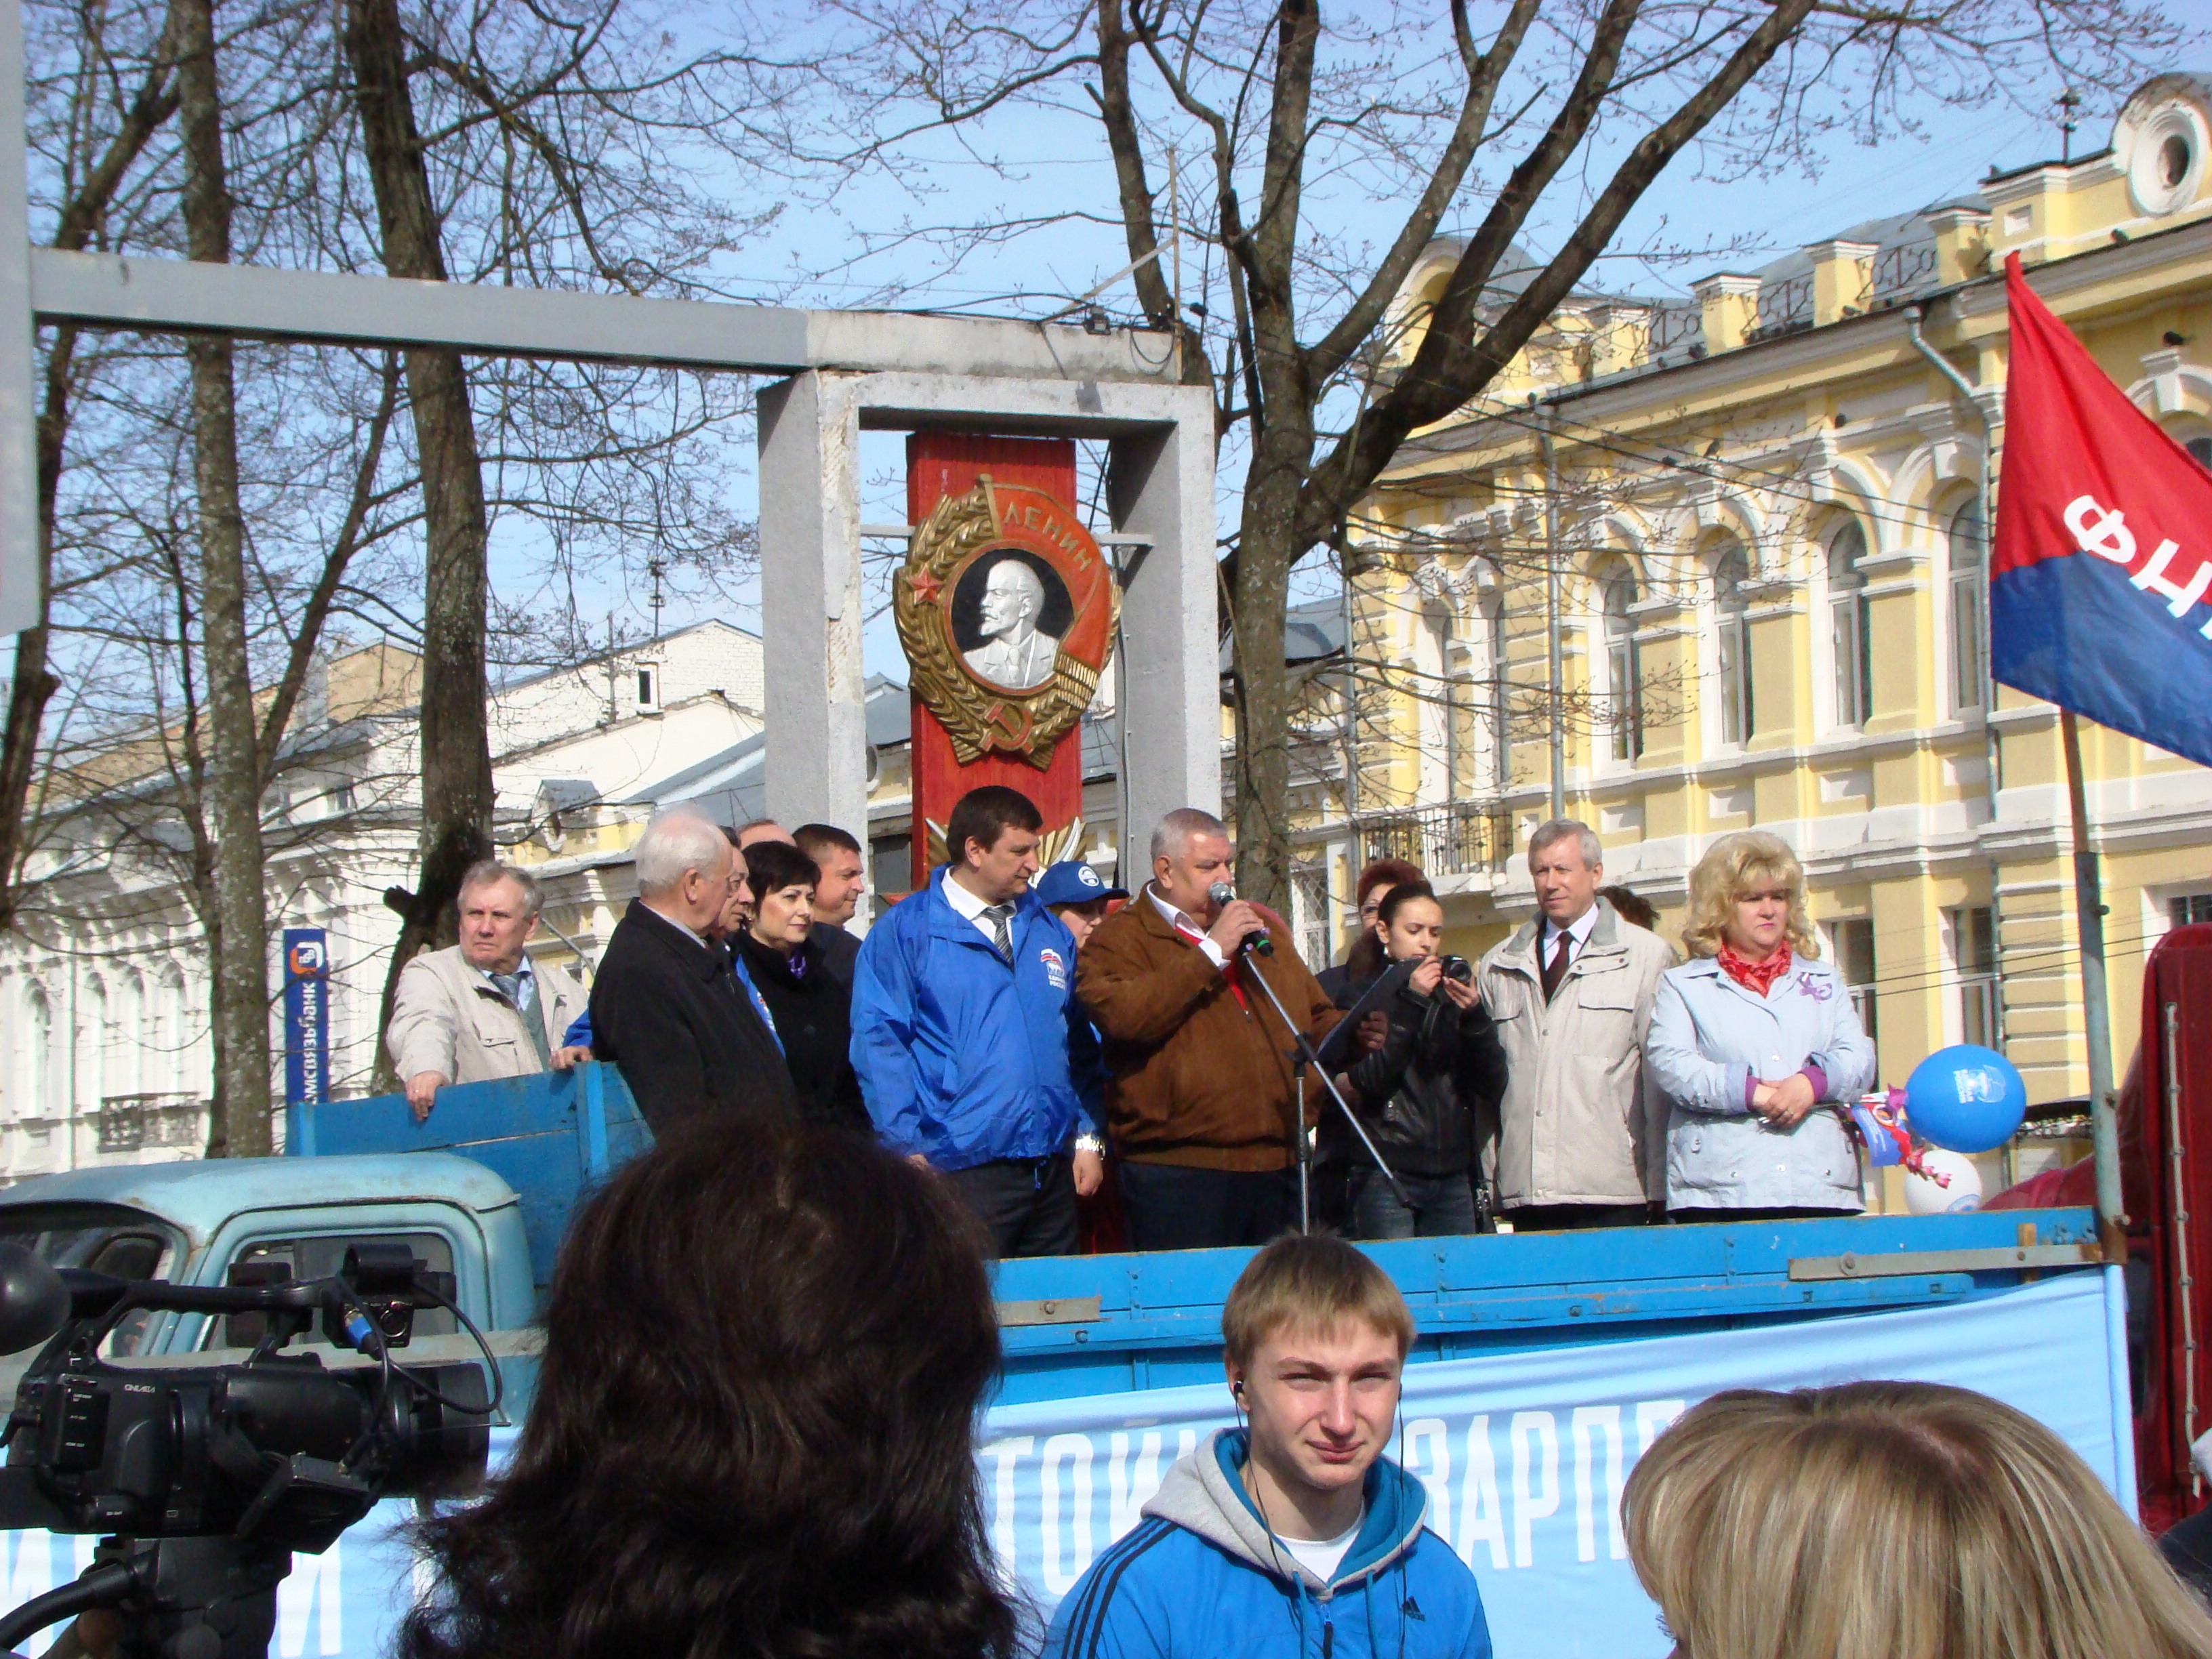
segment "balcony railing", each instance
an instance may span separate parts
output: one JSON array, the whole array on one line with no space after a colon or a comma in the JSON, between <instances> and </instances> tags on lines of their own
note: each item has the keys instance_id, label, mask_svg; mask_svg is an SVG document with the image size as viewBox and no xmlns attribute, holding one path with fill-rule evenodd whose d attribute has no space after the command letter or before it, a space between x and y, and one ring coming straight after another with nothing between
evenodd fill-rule
<instances>
[{"instance_id":1,"label":"balcony railing","mask_svg":"<svg viewBox=\"0 0 2212 1659\"><path fill-rule=\"evenodd\" d=\"M1488 872L1505 867L1514 851L1512 817L1507 809L1492 803L1462 802L1396 812L1367 820L1358 827L1363 863L1380 858L1398 858L1414 863L1431 876Z\"/></svg>"}]
</instances>

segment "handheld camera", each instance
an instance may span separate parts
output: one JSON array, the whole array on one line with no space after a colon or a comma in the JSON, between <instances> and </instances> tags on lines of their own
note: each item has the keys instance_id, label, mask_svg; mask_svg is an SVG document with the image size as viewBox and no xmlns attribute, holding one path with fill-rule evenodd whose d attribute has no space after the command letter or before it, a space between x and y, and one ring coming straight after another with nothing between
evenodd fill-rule
<instances>
[{"instance_id":1,"label":"handheld camera","mask_svg":"<svg viewBox=\"0 0 2212 1659\"><path fill-rule=\"evenodd\" d=\"M450 1275L431 1273L402 1245L359 1245L332 1279L197 1287L53 1268L20 1246L0 1243L0 1351L15 1352L51 1337L21 1382L5 1432L9 1463L0 1470L0 1527L107 1534L84 1576L0 1619L0 1652L46 1624L99 1607L120 1615L124 1659L249 1659L264 1653L275 1619L275 1590L296 1549L320 1553L384 1497L459 1497L481 1483L501 1389L497 1366L481 1334L453 1301ZM223 1315L231 1336L247 1335L252 1351L242 1364L118 1363L100 1356L100 1343L124 1317L139 1309ZM407 1343L417 1308L449 1310L484 1349L484 1363L409 1369L393 1353ZM345 1365L283 1349L319 1322Z\"/></svg>"}]
</instances>

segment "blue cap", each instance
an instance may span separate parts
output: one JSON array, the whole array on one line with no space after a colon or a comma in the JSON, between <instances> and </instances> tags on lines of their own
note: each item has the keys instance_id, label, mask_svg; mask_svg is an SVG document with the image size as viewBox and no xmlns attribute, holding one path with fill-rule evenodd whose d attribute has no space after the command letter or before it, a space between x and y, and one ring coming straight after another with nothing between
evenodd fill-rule
<instances>
[{"instance_id":1,"label":"blue cap","mask_svg":"<svg viewBox=\"0 0 2212 1659\"><path fill-rule=\"evenodd\" d=\"M1048 866L1031 883L1032 890L1046 906L1085 903L1103 899L1129 897L1127 890L1107 885L1090 865L1080 860L1065 860Z\"/></svg>"}]
</instances>

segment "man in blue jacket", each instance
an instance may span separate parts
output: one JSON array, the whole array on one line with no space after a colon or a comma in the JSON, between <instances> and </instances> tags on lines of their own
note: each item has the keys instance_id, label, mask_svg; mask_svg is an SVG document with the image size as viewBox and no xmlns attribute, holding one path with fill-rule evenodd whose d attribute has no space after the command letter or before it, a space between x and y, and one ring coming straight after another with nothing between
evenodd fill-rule
<instances>
[{"instance_id":1,"label":"man in blue jacket","mask_svg":"<svg viewBox=\"0 0 2212 1659\"><path fill-rule=\"evenodd\" d=\"M945 827L951 861L872 927L855 963L851 1017L853 1063L878 1134L893 1149L944 1175L987 1231L996 1256L1072 1255L1079 1246L1075 1196L1096 1190L1103 1173L1097 1040L1074 994L1076 940L1030 890L1042 817L1029 798L1005 786L983 786L957 801Z\"/></svg>"},{"instance_id":2,"label":"man in blue jacket","mask_svg":"<svg viewBox=\"0 0 2212 1659\"><path fill-rule=\"evenodd\" d=\"M1425 1489L1382 1454L1390 1438L1413 1321L1398 1289L1366 1255L1336 1237L1287 1236L1263 1248L1245 1267L1223 1309L1226 1377L1246 1428L1218 1431L1170 1471L1136 1527L1098 1557L1055 1612L1046 1644L1047 1659L1158 1659L1249 1654L1337 1659L1488 1659L1492 1644L1474 1574L1425 1521Z\"/></svg>"}]
</instances>

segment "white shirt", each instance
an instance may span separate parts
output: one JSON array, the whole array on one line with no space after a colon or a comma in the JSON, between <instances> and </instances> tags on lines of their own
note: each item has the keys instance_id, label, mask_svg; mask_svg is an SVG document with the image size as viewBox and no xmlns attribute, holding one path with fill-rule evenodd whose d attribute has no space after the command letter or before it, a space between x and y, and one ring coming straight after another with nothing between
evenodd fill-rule
<instances>
[{"instance_id":1,"label":"white shirt","mask_svg":"<svg viewBox=\"0 0 2212 1659\"><path fill-rule=\"evenodd\" d=\"M1195 935L1194 941L1218 969L1226 969L1229 960L1221 948L1194 920L1164 899L1152 884L1148 883L1144 889L1146 896L1170 926L1188 935Z\"/></svg>"},{"instance_id":2,"label":"white shirt","mask_svg":"<svg viewBox=\"0 0 2212 1659\"><path fill-rule=\"evenodd\" d=\"M1587 945L1599 915L1599 906L1594 902L1583 915L1564 930L1569 939L1568 960L1570 965L1580 955ZM1538 943L1538 960L1540 968L1549 963L1551 952L1555 950L1559 931L1547 917L1540 929Z\"/></svg>"},{"instance_id":3,"label":"white shirt","mask_svg":"<svg viewBox=\"0 0 2212 1659\"><path fill-rule=\"evenodd\" d=\"M998 947L998 931L992 919L983 913L992 902L975 894L948 871L941 884L945 898L956 912L974 924L996 951ZM1012 918L1010 915L1007 924L1010 930Z\"/></svg>"},{"instance_id":4,"label":"white shirt","mask_svg":"<svg viewBox=\"0 0 2212 1659\"><path fill-rule=\"evenodd\" d=\"M1284 1550L1323 1584L1330 1583L1340 1563L1356 1540L1364 1521L1364 1510L1349 1528L1332 1539L1312 1540L1278 1536L1277 1540Z\"/></svg>"}]
</instances>

